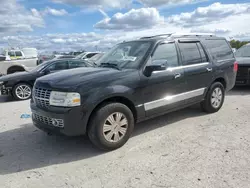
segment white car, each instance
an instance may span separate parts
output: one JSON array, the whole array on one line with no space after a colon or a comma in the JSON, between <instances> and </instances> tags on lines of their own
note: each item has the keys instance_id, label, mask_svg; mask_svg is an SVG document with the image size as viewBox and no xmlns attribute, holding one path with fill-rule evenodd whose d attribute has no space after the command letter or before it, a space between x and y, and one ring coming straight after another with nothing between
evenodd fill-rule
<instances>
[{"instance_id":1,"label":"white car","mask_svg":"<svg viewBox=\"0 0 250 188\"><path fill-rule=\"evenodd\" d=\"M6 50L3 52L3 56L5 56L5 61L0 61L0 75L12 74L13 73L18 72L27 71L36 67L38 63L37 50L33 48L24 48L24 52L21 50ZM26 56L27 53L27 58Z\"/></svg>"},{"instance_id":2,"label":"white car","mask_svg":"<svg viewBox=\"0 0 250 188\"><path fill-rule=\"evenodd\" d=\"M77 59L88 59L96 55L97 54L101 53L99 52L84 52L75 57Z\"/></svg>"}]
</instances>

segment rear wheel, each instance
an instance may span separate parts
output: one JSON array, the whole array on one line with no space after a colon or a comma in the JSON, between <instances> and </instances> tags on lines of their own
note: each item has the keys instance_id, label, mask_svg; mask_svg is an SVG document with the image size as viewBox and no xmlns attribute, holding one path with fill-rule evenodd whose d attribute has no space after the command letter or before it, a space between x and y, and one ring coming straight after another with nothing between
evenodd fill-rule
<instances>
[{"instance_id":1,"label":"rear wheel","mask_svg":"<svg viewBox=\"0 0 250 188\"><path fill-rule=\"evenodd\" d=\"M202 103L201 101L201 106L202 110L209 113L213 113L219 111L222 106L224 102L225 94L225 89L221 82L216 82L212 84L208 91L204 101Z\"/></svg>"},{"instance_id":2,"label":"rear wheel","mask_svg":"<svg viewBox=\"0 0 250 188\"><path fill-rule=\"evenodd\" d=\"M122 146L126 143L130 136L134 128L134 118L132 113L130 109L126 105L119 103L110 103L104 105L98 109L92 117L89 124L88 135L92 143L99 148L105 150L113 150L118 148Z\"/></svg>"},{"instance_id":3,"label":"rear wheel","mask_svg":"<svg viewBox=\"0 0 250 188\"><path fill-rule=\"evenodd\" d=\"M15 85L12 91L12 93L13 97L17 100L26 100L31 98L32 92L32 88L29 84L23 83L19 83L21 84L17 84L16 87Z\"/></svg>"}]
</instances>

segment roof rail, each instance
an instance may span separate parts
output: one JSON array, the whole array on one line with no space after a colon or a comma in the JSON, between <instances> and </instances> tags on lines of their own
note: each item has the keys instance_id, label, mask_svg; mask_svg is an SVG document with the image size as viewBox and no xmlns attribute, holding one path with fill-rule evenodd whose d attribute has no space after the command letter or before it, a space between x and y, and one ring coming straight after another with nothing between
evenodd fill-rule
<instances>
[{"instance_id":1,"label":"roof rail","mask_svg":"<svg viewBox=\"0 0 250 188\"><path fill-rule=\"evenodd\" d=\"M174 33L170 36L177 37L187 37L191 36L198 37L206 37L210 36L211 37L216 35L212 33Z\"/></svg>"},{"instance_id":2,"label":"roof rail","mask_svg":"<svg viewBox=\"0 0 250 188\"><path fill-rule=\"evenodd\" d=\"M150 36L142 37L139 39L147 39L159 37L169 37L173 34L171 33L167 34L162 34Z\"/></svg>"},{"instance_id":3,"label":"roof rail","mask_svg":"<svg viewBox=\"0 0 250 188\"><path fill-rule=\"evenodd\" d=\"M139 39L147 39L161 37L192 37L190 36L197 37L212 37L216 35L212 33L170 33L168 34L162 34L150 36L142 37Z\"/></svg>"}]
</instances>

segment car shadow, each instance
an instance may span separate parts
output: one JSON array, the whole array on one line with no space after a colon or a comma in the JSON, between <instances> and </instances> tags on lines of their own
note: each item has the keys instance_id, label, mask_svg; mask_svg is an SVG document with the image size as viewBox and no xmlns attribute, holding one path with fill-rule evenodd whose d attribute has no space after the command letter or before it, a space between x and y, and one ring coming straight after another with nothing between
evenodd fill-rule
<instances>
[{"instance_id":1,"label":"car shadow","mask_svg":"<svg viewBox=\"0 0 250 188\"><path fill-rule=\"evenodd\" d=\"M16 102L13 98L12 96L7 95L3 95L1 96L0 94L0 103L11 102Z\"/></svg>"},{"instance_id":2,"label":"car shadow","mask_svg":"<svg viewBox=\"0 0 250 188\"><path fill-rule=\"evenodd\" d=\"M107 153L106 152L96 149L90 142L86 136L80 137L68 137L52 135L53 136L48 136L43 132L34 127L32 124L21 125L19 128L0 133L0 175L8 174L30 170L53 165L67 163L82 160ZM165 115L137 124L132 136L137 136L164 126L170 125L181 120L188 118L207 115L201 111L197 105L189 108Z\"/></svg>"},{"instance_id":3,"label":"car shadow","mask_svg":"<svg viewBox=\"0 0 250 188\"><path fill-rule=\"evenodd\" d=\"M250 95L250 86L235 86L232 90L227 93L227 95L232 96L239 96L239 95L241 96Z\"/></svg>"}]
</instances>

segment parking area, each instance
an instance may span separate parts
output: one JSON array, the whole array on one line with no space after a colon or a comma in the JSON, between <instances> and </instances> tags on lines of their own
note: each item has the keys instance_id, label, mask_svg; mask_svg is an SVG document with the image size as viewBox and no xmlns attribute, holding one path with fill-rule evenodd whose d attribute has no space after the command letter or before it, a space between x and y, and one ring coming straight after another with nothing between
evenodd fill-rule
<instances>
[{"instance_id":1,"label":"parking area","mask_svg":"<svg viewBox=\"0 0 250 188\"><path fill-rule=\"evenodd\" d=\"M0 97L0 187L9 188L34 187L82 187L86 188L91 187L108 187L175 188L206 188L218 188L222 187L229 188L249 188L250 182L250 88L237 88L228 93L223 108L217 113L208 115L200 111L199 106L195 106L150 120L136 125L134 133L132 137L125 146L115 151L109 152L103 152L95 149L85 137L70 138L59 136L49 136L32 126L31 119L20 119L21 114L30 113L29 101L15 102L6 97Z\"/></svg>"}]
</instances>

